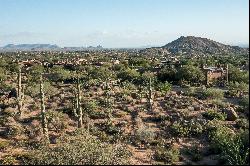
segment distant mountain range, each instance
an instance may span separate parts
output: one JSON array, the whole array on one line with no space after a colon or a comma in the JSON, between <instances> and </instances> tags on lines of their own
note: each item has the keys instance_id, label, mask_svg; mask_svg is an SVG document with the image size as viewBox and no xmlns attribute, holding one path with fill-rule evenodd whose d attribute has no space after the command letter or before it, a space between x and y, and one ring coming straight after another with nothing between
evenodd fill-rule
<instances>
[{"instance_id":1,"label":"distant mountain range","mask_svg":"<svg viewBox=\"0 0 250 166\"><path fill-rule=\"evenodd\" d=\"M11 44L9 44L1 48L4 50L18 50L16 51L21 50L25 51L28 50L26 51L39 50L53 50L60 49L60 47L56 45L46 44L21 44L17 45Z\"/></svg>"},{"instance_id":2,"label":"distant mountain range","mask_svg":"<svg viewBox=\"0 0 250 166\"><path fill-rule=\"evenodd\" d=\"M244 47L226 45L209 39L205 38L191 36L187 36L187 37L182 36L177 39L161 47L158 47L146 46L140 49L146 49L143 51L150 52L153 50L164 50L170 54L174 55L178 54L197 55L203 55L214 54L212 55L221 54L249 54L249 48L242 48ZM0 47L0 51L46 51L44 50L51 51L71 51L92 50L99 50L104 48L100 45L96 47L91 46L87 47L64 47L62 48L54 44L55 45L47 44L21 44L17 45L11 44L9 44L3 47Z\"/></svg>"},{"instance_id":3,"label":"distant mountain range","mask_svg":"<svg viewBox=\"0 0 250 166\"><path fill-rule=\"evenodd\" d=\"M186 36L188 37L181 36L181 37L161 47L158 47L167 51L172 54L189 54L193 55L198 54L196 55L211 54L247 54L249 53L249 49L248 48L244 48L237 46L232 46L223 44L206 38L197 37L191 36Z\"/></svg>"},{"instance_id":4,"label":"distant mountain range","mask_svg":"<svg viewBox=\"0 0 250 166\"><path fill-rule=\"evenodd\" d=\"M3 47L0 47L0 51L64 51L62 50L71 51L80 50L84 50L89 49L87 50L98 49L102 49L103 47L99 45L96 47L91 46L87 47L64 47L62 48L54 44L55 45L47 44L19 44L17 45L13 44L9 44Z\"/></svg>"}]
</instances>

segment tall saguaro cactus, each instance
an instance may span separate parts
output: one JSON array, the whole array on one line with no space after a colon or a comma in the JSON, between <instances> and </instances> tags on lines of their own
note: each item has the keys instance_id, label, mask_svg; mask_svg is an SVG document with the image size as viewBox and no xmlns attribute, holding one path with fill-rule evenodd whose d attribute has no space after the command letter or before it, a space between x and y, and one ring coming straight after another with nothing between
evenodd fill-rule
<instances>
[{"instance_id":1,"label":"tall saguaro cactus","mask_svg":"<svg viewBox=\"0 0 250 166\"><path fill-rule=\"evenodd\" d=\"M18 98L17 96L18 104L18 109L20 117L22 114L22 107L23 101L24 93L21 92L23 92L22 89L22 81L21 70L21 66L19 66L18 75Z\"/></svg>"},{"instance_id":2,"label":"tall saguaro cactus","mask_svg":"<svg viewBox=\"0 0 250 166\"><path fill-rule=\"evenodd\" d=\"M79 77L77 77L76 90L75 96L74 99L75 97L73 104L74 102L73 107L74 114L78 119L78 128L82 128L83 124L83 114L81 104L81 94Z\"/></svg>"},{"instance_id":3,"label":"tall saguaro cactus","mask_svg":"<svg viewBox=\"0 0 250 166\"><path fill-rule=\"evenodd\" d=\"M228 85L229 81L229 68L227 63L226 65L226 82Z\"/></svg>"},{"instance_id":4,"label":"tall saguaro cactus","mask_svg":"<svg viewBox=\"0 0 250 166\"><path fill-rule=\"evenodd\" d=\"M152 92L152 87L151 78L149 79L148 92L148 97L147 95L148 101L148 105L149 111L153 111L152 107L153 103Z\"/></svg>"},{"instance_id":5,"label":"tall saguaro cactus","mask_svg":"<svg viewBox=\"0 0 250 166\"><path fill-rule=\"evenodd\" d=\"M112 89L109 87L108 80L106 80L105 83L105 98L106 106L109 107L110 107L110 103L111 105L110 100L110 92L108 92Z\"/></svg>"},{"instance_id":6,"label":"tall saguaro cactus","mask_svg":"<svg viewBox=\"0 0 250 166\"><path fill-rule=\"evenodd\" d=\"M41 108L42 124L43 132L44 136L48 139L48 137L49 139L48 134L47 119L45 113L45 104L44 97L45 99L44 95L44 91L43 78L41 74L40 79L40 92Z\"/></svg>"}]
</instances>

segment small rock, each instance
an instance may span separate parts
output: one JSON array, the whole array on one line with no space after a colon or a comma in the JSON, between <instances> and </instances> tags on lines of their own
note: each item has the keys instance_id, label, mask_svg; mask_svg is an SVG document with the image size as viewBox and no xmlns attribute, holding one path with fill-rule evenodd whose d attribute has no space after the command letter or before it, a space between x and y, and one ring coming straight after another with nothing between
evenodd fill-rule
<instances>
[{"instance_id":1,"label":"small rock","mask_svg":"<svg viewBox=\"0 0 250 166\"><path fill-rule=\"evenodd\" d=\"M189 105L188 110L193 111L194 111L194 107L190 106Z\"/></svg>"},{"instance_id":2,"label":"small rock","mask_svg":"<svg viewBox=\"0 0 250 166\"><path fill-rule=\"evenodd\" d=\"M142 98L141 101L142 103L146 103L147 101L147 99L146 98Z\"/></svg>"},{"instance_id":3,"label":"small rock","mask_svg":"<svg viewBox=\"0 0 250 166\"><path fill-rule=\"evenodd\" d=\"M226 113L227 117L227 120L231 121L235 121L238 117L237 113L235 112L234 108L230 107L228 108L226 108L221 111L225 113Z\"/></svg>"}]
</instances>

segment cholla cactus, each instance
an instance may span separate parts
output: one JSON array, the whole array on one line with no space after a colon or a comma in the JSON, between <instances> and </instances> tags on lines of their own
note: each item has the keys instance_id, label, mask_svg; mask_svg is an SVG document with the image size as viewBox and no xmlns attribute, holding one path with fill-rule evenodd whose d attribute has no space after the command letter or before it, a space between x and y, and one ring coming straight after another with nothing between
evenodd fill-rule
<instances>
[{"instance_id":1,"label":"cholla cactus","mask_svg":"<svg viewBox=\"0 0 250 166\"><path fill-rule=\"evenodd\" d=\"M49 138L48 134L47 119L45 113L45 108L44 93L43 78L41 74L40 81L40 94L41 104L41 108L42 124L43 132L44 136L48 139Z\"/></svg>"}]
</instances>

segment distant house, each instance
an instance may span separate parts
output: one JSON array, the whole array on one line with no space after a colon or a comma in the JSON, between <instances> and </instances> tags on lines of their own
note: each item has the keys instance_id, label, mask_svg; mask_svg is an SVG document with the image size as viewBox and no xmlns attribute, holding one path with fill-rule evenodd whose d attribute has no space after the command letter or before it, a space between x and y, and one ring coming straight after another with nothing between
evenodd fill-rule
<instances>
[{"instance_id":1,"label":"distant house","mask_svg":"<svg viewBox=\"0 0 250 166\"><path fill-rule=\"evenodd\" d=\"M218 81L226 80L227 74L227 70L221 67L203 67L203 70L205 74L206 78L206 83L209 84L215 81L216 81L220 80Z\"/></svg>"}]
</instances>

